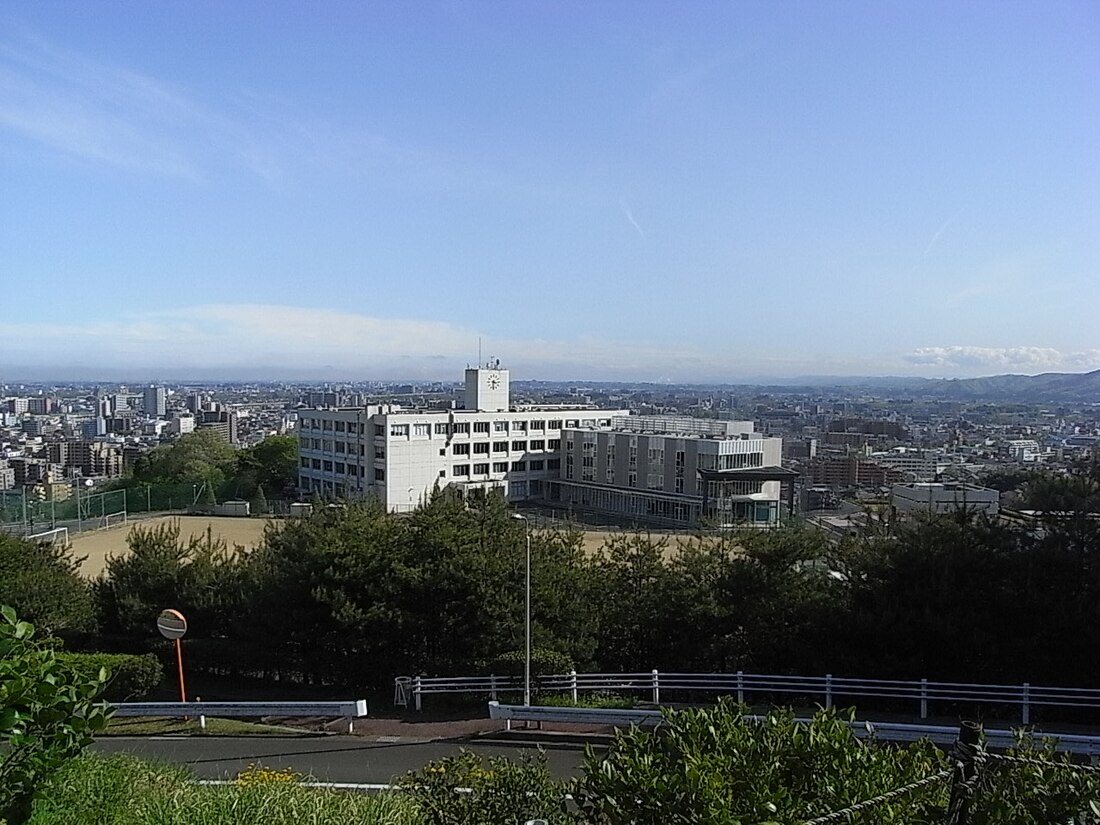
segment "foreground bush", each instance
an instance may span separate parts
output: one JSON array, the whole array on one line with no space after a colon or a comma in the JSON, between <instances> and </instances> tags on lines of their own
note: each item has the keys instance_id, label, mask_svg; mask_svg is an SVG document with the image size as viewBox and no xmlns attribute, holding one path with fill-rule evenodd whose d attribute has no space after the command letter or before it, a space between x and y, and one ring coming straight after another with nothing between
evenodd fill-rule
<instances>
[{"instance_id":1,"label":"foreground bush","mask_svg":"<svg viewBox=\"0 0 1100 825\"><path fill-rule=\"evenodd\" d=\"M156 764L128 756L99 757L90 755L75 760L49 784L44 795L36 803L29 825L348 825L420 825L413 801L395 794L377 796L303 788L286 779L283 772L249 771L246 780L232 785L208 786L194 784L194 777L184 768Z\"/></svg>"},{"instance_id":2,"label":"foreground bush","mask_svg":"<svg viewBox=\"0 0 1100 825\"><path fill-rule=\"evenodd\" d=\"M485 763L479 755L464 751L459 756L437 760L419 771L411 772L398 783L416 802L426 825L490 825L494 823L521 823L534 819L544 819L552 825L564 825L575 821L565 810L565 783L554 779L550 773L544 757L523 757L519 762L503 758L492 758Z\"/></svg>"},{"instance_id":3,"label":"foreground bush","mask_svg":"<svg viewBox=\"0 0 1100 825\"><path fill-rule=\"evenodd\" d=\"M618 732L606 758L589 750L574 796L586 822L601 825L726 825L730 823L802 823L936 773L948 765L943 754L927 742L904 747L878 747L857 740L846 721L833 711L819 711L811 724L797 723L791 710L775 710L760 722L746 717L744 707L725 700L715 709L669 713L655 734L635 729ZM850 823L929 823L941 820L947 797L945 781L846 821Z\"/></svg>"},{"instance_id":4,"label":"foreground bush","mask_svg":"<svg viewBox=\"0 0 1100 825\"><path fill-rule=\"evenodd\" d=\"M69 760L90 743L93 735L107 727L108 713L98 699L106 683L106 671L85 677L60 661L49 640L38 641L32 624L18 620L12 608L3 605L0 609L0 824L19 825L29 816L33 799L41 793L43 785Z\"/></svg>"}]
</instances>

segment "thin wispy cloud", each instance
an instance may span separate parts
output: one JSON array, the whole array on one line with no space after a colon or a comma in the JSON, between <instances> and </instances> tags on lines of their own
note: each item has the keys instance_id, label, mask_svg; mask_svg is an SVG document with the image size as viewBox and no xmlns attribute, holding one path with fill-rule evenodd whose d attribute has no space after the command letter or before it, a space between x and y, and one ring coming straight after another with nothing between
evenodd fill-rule
<instances>
[{"instance_id":1,"label":"thin wispy cloud","mask_svg":"<svg viewBox=\"0 0 1100 825\"><path fill-rule=\"evenodd\" d=\"M245 365L257 370L293 370L300 373L337 369L342 375L364 377L417 377L454 381L464 364L476 361L479 337L485 350L499 356L519 372L533 378L583 377L652 380L671 375L695 379L724 380L752 371L806 369L810 364L785 362L763 353L718 354L692 350L629 345L591 337L567 339L505 338L443 321L375 317L344 311L261 304L211 304L101 320L86 324L14 323L5 328L12 341L36 342L22 352L19 344L5 352L1 362L54 366L77 363L87 367L139 370L150 376L166 369L191 371Z\"/></svg>"},{"instance_id":2,"label":"thin wispy cloud","mask_svg":"<svg viewBox=\"0 0 1100 825\"><path fill-rule=\"evenodd\" d=\"M495 171L456 161L408 140L395 141L359 124L335 124L283 98L249 89L226 89L218 101L200 100L191 92L145 74L57 46L34 32L16 28L0 34L0 141L5 131L59 152L82 159L151 174L195 180L212 177L236 167L266 183L276 185L297 172L376 176L383 171L434 185L504 185Z\"/></svg>"},{"instance_id":3,"label":"thin wispy cloud","mask_svg":"<svg viewBox=\"0 0 1100 825\"><path fill-rule=\"evenodd\" d=\"M955 219L952 217L943 222L934 234L928 243L922 254L922 258L928 255L936 244L940 237L952 222Z\"/></svg>"},{"instance_id":4,"label":"thin wispy cloud","mask_svg":"<svg viewBox=\"0 0 1100 825\"><path fill-rule=\"evenodd\" d=\"M634 218L632 210L625 200L626 199L620 199L620 207L627 220L637 232L644 241L646 237L642 228Z\"/></svg>"}]
</instances>

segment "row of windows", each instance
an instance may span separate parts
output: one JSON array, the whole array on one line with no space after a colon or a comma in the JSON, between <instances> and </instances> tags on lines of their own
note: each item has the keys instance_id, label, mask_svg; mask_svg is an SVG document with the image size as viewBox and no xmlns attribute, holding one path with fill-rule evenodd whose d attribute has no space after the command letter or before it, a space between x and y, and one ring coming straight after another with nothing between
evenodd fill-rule
<instances>
[{"instance_id":1,"label":"row of windows","mask_svg":"<svg viewBox=\"0 0 1100 825\"><path fill-rule=\"evenodd\" d=\"M326 472L333 472L339 475L345 475L360 476L364 475L364 468L355 464L318 459L300 458L300 464L301 468L321 471Z\"/></svg>"},{"instance_id":2,"label":"row of windows","mask_svg":"<svg viewBox=\"0 0 1100 825\"><path fill-rule=\"evenodd\" d=\"M574 420L553 420L511 421L487 421L440 423L390 423L389 428L390 437L427 436L433 433L437 435L467 435L471 433L481 434L525 433L529 432L557 431L569 427L576 427L579 423ZM385 428L381 425L375 425L375 435L385 436ZM580 422L584 426L597 426L597 421L593 419ZM599 426L610 426L610 419L605 419L598 422Z\"/></svg>"},{"instance_id":3,"label":"row of windows","mask_svg":"<svg viewBox=\"0 0 1100 825\"><path fill-rule=\"evenodd\" d=\"M532 472L541 471L545 468L551 470L560 470L560 461L555 459L547 461L540 460L507 462L477 463L472 465L473 475L485 475L490 473L490 466L492 473L525 472L529 468ZM454 464L452 468L452 476L457 477L469 477L471 473L471 464Z\"/></svg>"},{"instance_id":4,"label":"row of windows","mask_svg":"<svg viewBox=\"0 0 1100 825\"><path fill-rule=\"evenodd\" d=\"M515 452L542 451L547 449L554 450L560 448L560 440L556 439L549 440L515 441L510 442L510 449ZM473 454L488 454L490 450L494 453L504 453L509 451L509 442L504 441L496 442L481 442L473 443L472 448ZM471 455L471 443L457 443L452 446L452 454L457 455Z\"/></svg>"},{"instance_id":5,"label":"row of windows","mask_svg":"<svg viewBox=\"0 0 1100 825\"><path fill-rule=\"evenodd\" d=\"M570 428L611 427L611 418L586 418L582 419L561 419L518 421L501 420L473 422L473 432L479 433L534 432ZM390 435L395 437L410 436L426 436L433 432L438 435L469 434L471 426L470 422L440 423L415 423L411 425L394 423L390 425ZM299 421L299 430L346 433L365 435L366 423L303 417ZM374 424L374 434L380 436L386 435L385 426Z\"/></svg>"},{"instance_id":6,"label":"row of windows","mask_svg":"<svg viewBox=\"0 0 1100 825\"><path fill-rule=\"evenodd\" d=\"M351 433L361 435L365 434L365 424L358 422L350 422L326 420L311 418L299 418L299 430L324 431L333 431L343 433Z\"/></svg>"}]
</instances>

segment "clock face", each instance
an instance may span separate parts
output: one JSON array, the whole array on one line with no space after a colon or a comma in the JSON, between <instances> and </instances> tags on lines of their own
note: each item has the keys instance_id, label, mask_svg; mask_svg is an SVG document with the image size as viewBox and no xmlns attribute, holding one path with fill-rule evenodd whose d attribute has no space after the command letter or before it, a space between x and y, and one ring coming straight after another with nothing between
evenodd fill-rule
<instances>
[{"instance_id":1,"label":"clock face","mask_svg":"<svg viewBox=\"0 0 1100 825\"><path fill-rule=\"evenodd\" d=\"M494 390L499 389L501 382L499 374L495 372L490 372L487 378L487 385L489 389Z\"/></svg>"}]
</instances>

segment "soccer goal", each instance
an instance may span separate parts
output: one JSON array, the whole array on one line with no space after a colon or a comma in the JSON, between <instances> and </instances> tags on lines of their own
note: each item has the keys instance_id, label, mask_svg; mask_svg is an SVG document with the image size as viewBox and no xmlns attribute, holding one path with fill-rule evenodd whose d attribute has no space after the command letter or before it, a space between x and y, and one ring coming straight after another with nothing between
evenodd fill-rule
<instances>
[{"instance_id":1,"label":"soccer goal","mask_svg":"<svg viewBox=\"0 0 1100 825\"><path fill-rule=\"evenodd\" d=\"M55 546L66 547L70 547L69 530L66 526L57 528L33 534L27 534L26 540L48 543Z\"/></svg>"}]
</instances>

